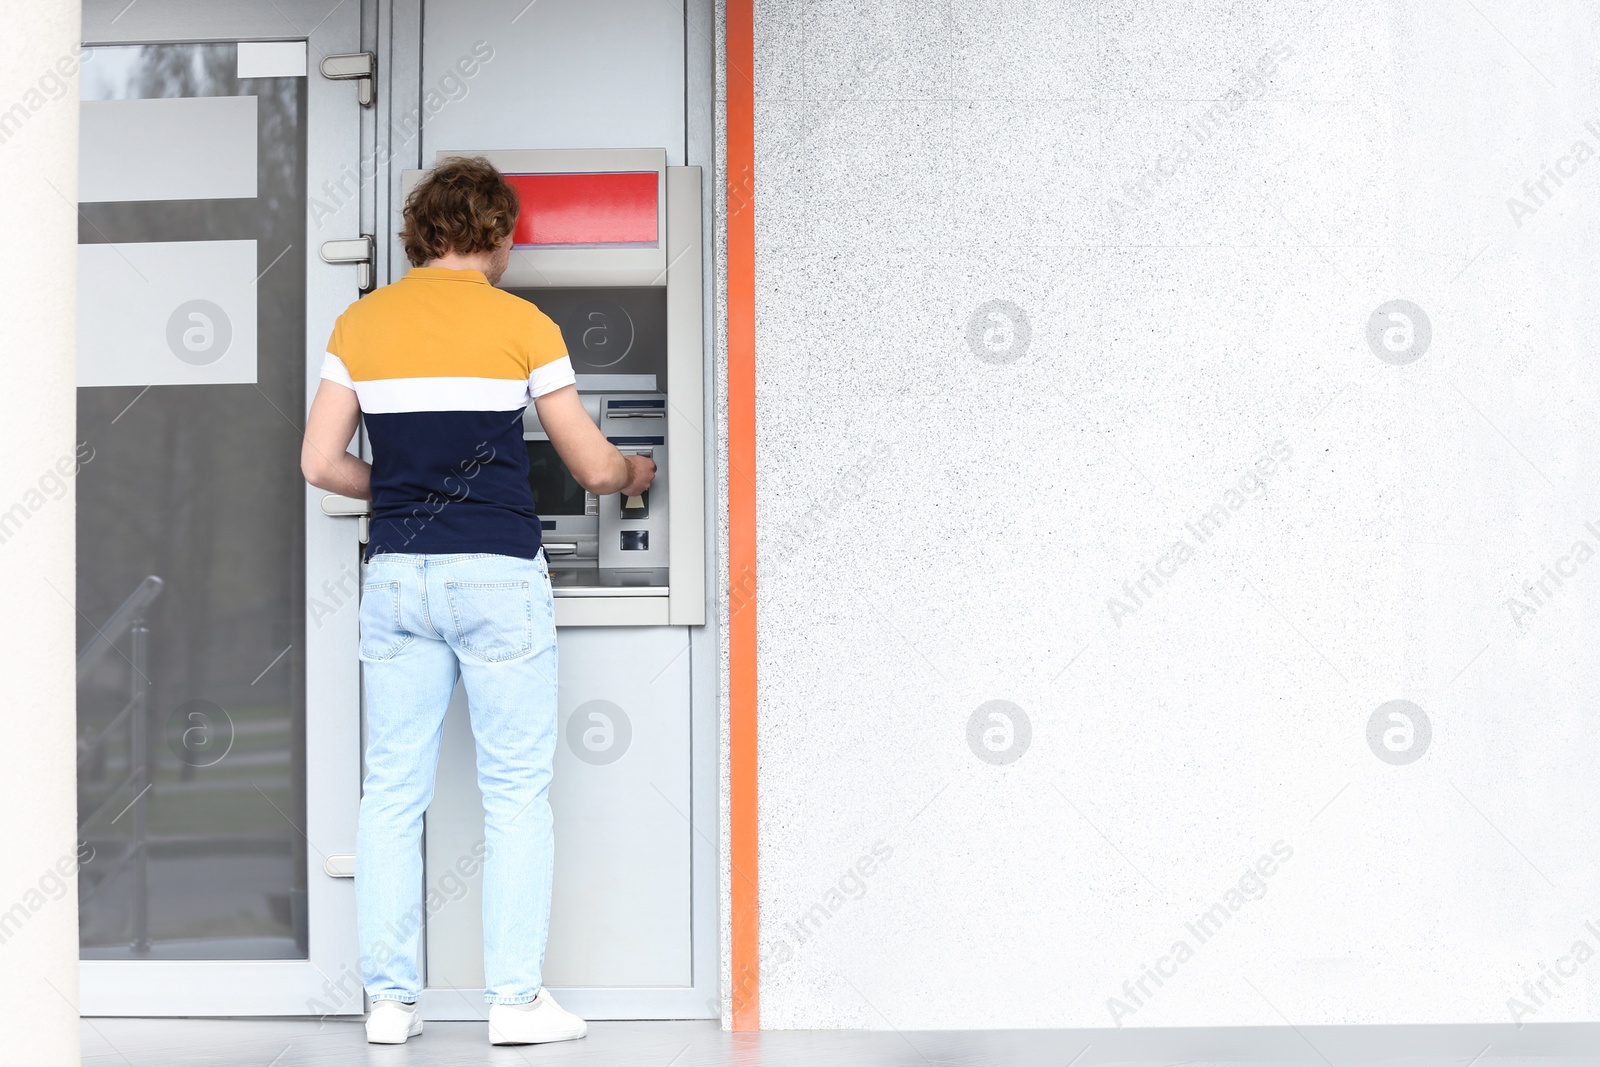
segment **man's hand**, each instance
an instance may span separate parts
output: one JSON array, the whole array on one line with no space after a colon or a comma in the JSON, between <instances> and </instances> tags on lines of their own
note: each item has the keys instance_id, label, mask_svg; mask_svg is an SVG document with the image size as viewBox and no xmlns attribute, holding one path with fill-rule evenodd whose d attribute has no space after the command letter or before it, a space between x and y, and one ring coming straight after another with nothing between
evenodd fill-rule
<instances>
[{"instance_id":1,"label":"man's hand","mask_svg":"<svg viewBox=\"0 0 1600 1067\"><path fill-rule=\"evenodd\" d=\"M539 421L556 451L576 481L588 491L597 495L605 495L621 491L636 496L651 484L656 469L655 462L644 456L625 456L604 436L585 408L575 387L568 385L546 394L534 400Z\"/></svg>"},{"instance_id":2,"label":"man's hand","mask_svg":"<svg viewBox=\"0 0 1600 1067\"><path fill-rule=\"evenodd\" d=\"M656 473L657 466L651 458L640 455L631 455L625 454L624 459L627 466L630 479L621 491L623 497L638 496L650 487Z\"/></svg>"}]
</instances>

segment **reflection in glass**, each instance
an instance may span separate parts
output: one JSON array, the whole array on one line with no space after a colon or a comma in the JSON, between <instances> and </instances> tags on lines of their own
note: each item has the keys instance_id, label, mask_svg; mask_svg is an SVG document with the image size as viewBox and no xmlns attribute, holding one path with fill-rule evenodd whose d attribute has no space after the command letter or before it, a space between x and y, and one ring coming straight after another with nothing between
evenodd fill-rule
<instances>
[{"instance_id":1,"label":"reflection in glass","mask_svg":"<svg viewBox=\"0 0 1600 1067\"><path fill-rule=\"evenodd\" d=\"M80 244L253 239L257 247L258 370L254 384L80 388L77 429L88 460L78 477L79 738L80 938L83 958L263 959L307 957L304 729L304 494L297 463L305 400L305 78L239 79L232 43L89 48L83 69L84 99L256 96L257 196L251 199L85 203L81 207Z\"/></svg>"}]
</instances>

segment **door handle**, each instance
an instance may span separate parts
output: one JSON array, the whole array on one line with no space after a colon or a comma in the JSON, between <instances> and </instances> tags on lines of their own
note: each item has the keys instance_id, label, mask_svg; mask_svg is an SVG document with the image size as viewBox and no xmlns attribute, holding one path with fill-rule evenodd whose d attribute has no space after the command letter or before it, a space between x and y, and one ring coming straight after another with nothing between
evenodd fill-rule
<instances>
[{"instance_id":1,"label":"door handle","mask_svg":"<svg viewBox=\"0 0 1600 1067\"><path fill-rule=\"evenodd\" d=\"M371 510L369 501L335 494L328 494L321 499L321 509L325 514L335 517L353 517L357 519L357 530L359 542L364 545L369 542L369 522Z\"/></svg>"}]
</instances>

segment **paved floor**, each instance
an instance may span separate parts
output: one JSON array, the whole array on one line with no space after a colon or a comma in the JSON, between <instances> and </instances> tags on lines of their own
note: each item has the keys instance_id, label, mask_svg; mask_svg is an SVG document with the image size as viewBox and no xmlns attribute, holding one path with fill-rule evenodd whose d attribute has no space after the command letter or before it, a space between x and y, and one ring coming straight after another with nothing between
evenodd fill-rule
<instances>
[{"instance_id":1,"label":"paved floor","mask_svg":"<svg viewBox=\"0 0 1600 1067\"><path fill-rule=\"evenodd\" d=\"M360 1023L281 1020L197 1020L85 1019L82 1024L84 1064L93 1067L337 1067L374 1064L392 1067L549 1064L633 1067L796 1067L827 1064L914 1067L1155 1067L1239 1064L1417 1067L1600 1067L1600 1025L1486 1026L1336 1027L1090 1031L950 1031L940 1032L774 1031L757 1034L727 1034L708 1022L592 1022L587 1039L557 1045L492 1048L482 1023L428 1023L425 1033L402 1046L367 1046Z\"/></svg>"}]
</instances>

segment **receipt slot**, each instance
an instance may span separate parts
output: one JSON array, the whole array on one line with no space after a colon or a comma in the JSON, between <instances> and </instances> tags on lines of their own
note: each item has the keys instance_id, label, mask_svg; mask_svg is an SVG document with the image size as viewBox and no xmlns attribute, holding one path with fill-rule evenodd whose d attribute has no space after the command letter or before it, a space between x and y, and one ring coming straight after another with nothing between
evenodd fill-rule
<instances>
[{"instance_id":1,"label":"receipt slot","mask_svg":"<svg viewBox=\"0 0 1600 1067\"><path fill-rule=\"evenodd\" d=\"M699 167L667 167L664 149L593 150L443 151L436 157L485 156L518 192L521 206L510 263L498 286L538 306L561 328L586 411L620 452L649 456L658 473L649 491L637 497L589 495L567 473L530 405L523 420L530 474L551 574L558 626L697 625L705 622L701 171ZM423 172L406 171L401 186L407 194Z\"/></svg>"}]
</instances>

